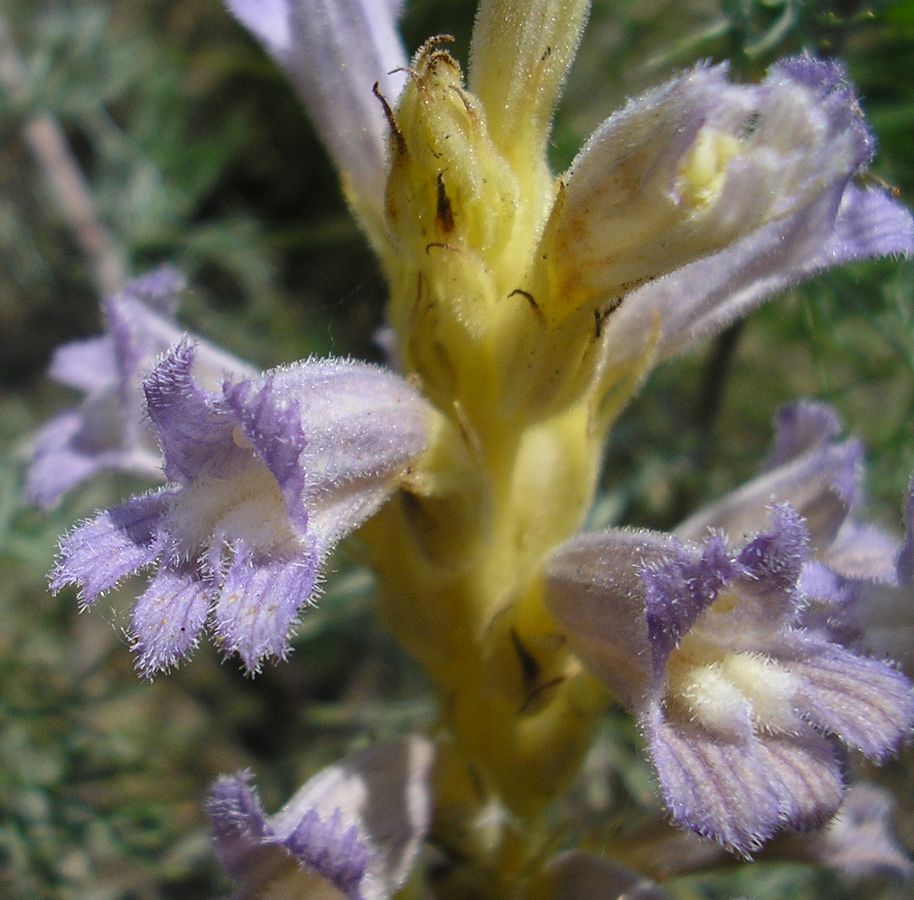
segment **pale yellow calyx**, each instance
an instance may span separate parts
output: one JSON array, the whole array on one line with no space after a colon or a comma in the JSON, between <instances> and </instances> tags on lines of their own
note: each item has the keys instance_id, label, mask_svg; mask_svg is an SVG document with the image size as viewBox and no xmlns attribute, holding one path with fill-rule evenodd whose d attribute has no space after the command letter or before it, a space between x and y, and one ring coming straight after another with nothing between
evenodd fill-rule
<instances>
[{"instance_id":1,"label":"pale yellow calyx","mask_svg":"<svg viewBox=\"0 0 914 900\"><path fill-rule=\"evenodd\" d=\"M679 168L678 192L682 203L690 207L701 208L712 204L720 194L726 179L728 162L740 152L740 141L734 136L707 126L700 131L692 147Z\"/></svg>"},{"instance_id":2,"label":"pale yellow calyx","mask_svg":"<svg viewBox=\"0 0 914 900\"><path fill-rule=\"evenodd\" d=\"M606 698L602 685L581 669L543 604L541 568L550 551L579 529L595 492L603 437L615 405L606 395L631 393L638 378L601 368L604 318L584 309L555 328L540 308L546 300L530 277L539 241L557 193L545 159L549 118L587 11L587 0L483 1L473 42L471 91L464 86L460 67L435 39L418 51L396 109L389 110L391 162L385 205L387 240L383 261L391 292L389 312L401 368L417 377L425 397L441 412L449 427L434 435L406 485L364 528L383 590L380 607L383 619L428 673L442 698L442 732L448 734L455 763L438 774L441 806L458 824L451 835L443 815L443 833L458 847L479 837L486 847L469 853L511 856L506 838L516 816L535 817L570 780Z\"/></svg>"},{"instance_id":3,"label":"pale yellow calyx","mask_svg":"<svg viewBox=\"0 0 914 900\"><path fill-rule=\"evenodd\" d=\"M524 290L525 278L554 193L543 155L537 156L541 177L531 178L532 168L517 167L491 132L485 104L464 87L460 66L440 45L447 37L428 41L416 55L397 110L391 112L391 167L386 190L386 213L390 252L383 257L391 285L390 315L403 368L419 373L427 396L447 411L456 402L475 428L487 428L482 419L504 418L505 408L513 409L518 383L527 383L542 367L535 354L547 356L552 381L565 383L566 372L595 366L592 321L551 343L535 298ZM514 369L518 346L524 347L521 372Z\"/></svg>"},{"instance_id":4,"label":"pale yellow calyx","mask_svg":"<svg viewBox=\"0 0 914 900\"><path fill-rule=\"evenodd\" d=\"M397 249L419 257L436 244L456 248L471 248L493 256L511 236L514 212L519 198L513 175L489 137L484 110L475 97L464 88L461 67L439 44L450 39L446 36L430 40L418 51L410 72L410 80L396 109L392 164L386 192L386 212L389 229L399 245Z\"/></svg>"}]
</instances>

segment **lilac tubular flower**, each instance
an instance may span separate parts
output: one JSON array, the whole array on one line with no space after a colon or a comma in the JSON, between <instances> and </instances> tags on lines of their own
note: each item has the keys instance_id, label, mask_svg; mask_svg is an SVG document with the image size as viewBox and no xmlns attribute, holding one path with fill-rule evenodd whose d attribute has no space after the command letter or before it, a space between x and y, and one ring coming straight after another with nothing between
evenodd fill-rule
<instances>
[{"instance_id":1,"label":"lilac tubular flower","mask_svg":"<svg viewBox=\"0 0 914 900\"><path fill-rule=\"evenodd\" d=\"M127 575L157 562L156 571L134 609L132 623L138 669L147 676L171 667L195 646L206 620L225 655L237 653L248 673L256 671L264 657L284 658L288 650L288 635L301 609L313 599L321 563L337 541L375 511L396 488L410 463L424 449L430 409L401 378L372 366L338 360L305 362L237 382L226 381L219 392L204 391L192 376L195 347L184 340L166 354L144 384L150 418L158 433L165 459L166 487L134 498L83 523L63 539L51 588L77 584L84 608Z\"/></svg>"},{"instance_id":2,"label":"lilac tubular flower","mask_svg":"<svg viewBox=\"0 0 914 900\"><path fill-rule=\"evenodd\" d=\"M325 896L330 886L352 900L373 900L390 897L407 880L430 822L431 809L429 777L433 756L432 743L414 736L368 749L322 771L300 788L277 814L265 817L248 771L220 778L213 787L209 801L216 851L226 869L243 887L243 896L260 896L262 891L273 897Z\"/></svg>"},{"instance_id":3,"label":"lilac tubular flower","mask_svg":"<svg viewBox=\"0 0 914 900\"><path fill-rule=\"evenodd\" d=\"M121 293L105 299L103 307L107 330L105 335L64 345L56 351L49 372L53 379L86 394L80 405L57 415L40 430L34 438L25 489L25 500L45 509L54 506L62 496L82 482L100 472L114 470L134 474L153 481L162 481L161 454L145 417L141 382L158 356L183 335L173 316L179 293L185 285L182 277L167 265L129 282ZM214 384L225 374L251 377L255 370L246 363L201 341L196 359L196 373L205 383Z\"/></svg>"},{"instance_id":4,"label":"lilac tubular flower","mask_svg":"<svg viewBox=\"0 0 914 900\"><path fill-rule=\"evenodd\" d=\"M358 212L376 223L381 221L385 183L388 133L382 107L371 92L375 84L392 105L406 80L403 71L394 71L407 67L407 59L396 25L402 0L227 0L227 7L281 65L303 99L307 111L338 168L348 198Z\"/></svg>"},{"instance_id":5,"label":"lilac tubular flower","mask_svg":"<svg viewBox=\"0 0 914 900\"><path fill-rule=\"evenodd\" d=\"M638 101L607 121L586 145L568 173L565 202L552 226L552 242L579 241L582 230L593 257L586 282L577 281L569 268L567 276L574 289L608 301L625 293L624 300L609 318L604 333L608 367L624 364L644 351L645 336L657 331L656 360L668 358L711 336L776 293L834 265L881 256L914 254L914 223L909 212L881 189L858 187L851 182L870 163L875 145L841 65L799 56L776 64L760 86L729 85L722 67L693 70ZM638 188L632 198L603 205L595 201L593 185L606 178L607 167L626 186L633 177ZM661 241L656 250L632 231L632 216ZM581 248L557 256L555 278L562 279L562 260L579 267ZM636 138L652 149L638 155L629 143ZM619 242L636 242L630 252L620 253ZM645 209L640 216L633 213L632 202ZM657 216L666 224L655 228Z\"/></svg>"},{"instance_id":6,"label":"lilac tubular flower","mask_svg":"<svg viewBox=\"0 0 914 900\"><path fill-rule=\"evenodd\" d=\"M573 648L636 714L644 732L667 806L676 821L742 855L751 854L780 827L803 829L820 826L837 810L845 791L835 737L879 762L895 751L914 723L912 684L889 663L857 653L841 641L836 629L823 627L809 610L821 602L834 606L848 599L849 593L822 598L810 592L809 571L857 567L856 573L885 571L889 544L856 527L848 516L856 500L860 450L856 442L836 443L837 420L827 407L803 404L785 410L767 473L683 525L677 536L641 531L616 530L573 538L555 552L547 566L549 606L567 631ZM721 531L712 531L701 544L694 542L712 524L743 544L735 547ZM764 531L757 522L764 509L769 523Z\"/></svg>"}]
</instances>

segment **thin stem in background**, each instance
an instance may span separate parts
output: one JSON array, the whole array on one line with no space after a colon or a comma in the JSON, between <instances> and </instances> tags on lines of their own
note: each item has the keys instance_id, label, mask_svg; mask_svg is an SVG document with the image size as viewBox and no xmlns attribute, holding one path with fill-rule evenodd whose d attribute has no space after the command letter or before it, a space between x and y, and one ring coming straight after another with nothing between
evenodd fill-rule
<instances>
[{"instance_id":1,"label":"thin stem in background","mask_svg":"<svg viewBox=\"0 0 914 900\"><path fill-rule=\"evenodd\" d=\"M28 118L23 129L24 140L44 175L63 218L75 241L87 259L92 279L98 293L103 296L115 293L122 287L126 277L124 253L100 219L87 181L74 158L64 131L57 120L50 113L40 112ZM23 67L4 16L0 15L0 84L13 100L21 98L24 88Z\"/></svg>"}]
</instances>

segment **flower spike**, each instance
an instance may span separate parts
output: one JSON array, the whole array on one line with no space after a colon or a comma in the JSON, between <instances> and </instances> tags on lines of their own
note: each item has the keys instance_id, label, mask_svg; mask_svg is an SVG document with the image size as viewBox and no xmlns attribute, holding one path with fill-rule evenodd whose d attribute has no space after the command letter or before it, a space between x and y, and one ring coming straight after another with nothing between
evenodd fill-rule
<instances>
[{"instance_id":1,"label":"flower spike","mask_svg":"<svg viewBox=\"0 0 914 900\"><path fill-rule=\"evenodd\" d=\"M157 431L165 459L167 487L129 501L86 522L64 538L51 586L56 590L71 583L79 586L82 605L88 606L128 574L157 562L157 569L134 609L133 630L138 668L146 677L173 666L193 648L207 619L225 655L238 653L247 672L256 672L264 657L285 658L290 631L303 607L314 600L320 565L338 540L371 515L395 489L406 468L425 446L429 409L402 379L371 366L341 361L307 362L235 383L225 381L219 394L203 390L192 375L196 347L184 340L167 353L145 383L149 416Z\"/></svg>"}]
</instances>

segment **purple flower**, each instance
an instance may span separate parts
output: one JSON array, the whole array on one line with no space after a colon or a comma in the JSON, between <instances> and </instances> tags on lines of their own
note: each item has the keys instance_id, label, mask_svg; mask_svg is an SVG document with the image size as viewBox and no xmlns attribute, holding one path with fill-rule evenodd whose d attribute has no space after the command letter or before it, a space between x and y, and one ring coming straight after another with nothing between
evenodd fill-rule
<instances>
[{"instance_id":1,"label":"purple flower","mask_svg":"<svg viewBox=\"0 0 914 900\"><path fill-rule=\"evenodd\" d=\"M224 654L238 653L248 673L256 671L265 656L283 658L288 650L288 636L302 607L313 601L321 563L337 541L374 512L397 486L412 460L424 449L431 411L401 378L372 366L335 360L306 362L237 382L225 381L219 392L204 391L191 375L196 348L185 340L168 351L144 384L149 417L157 431L164 456L167 487L131 499L80 525L62 540L59 560L51 581L55 592L67 584L78 584L84 608L130 573L155 564L155 572L133 611L132 627L138 668L146 677L172 666L195 646L206 622Z\"/></svg>"},{"instance_id":2,"label":"purple flower","mask_svg":"<svg viewBox=\"0 0 914 900\"><path fill-rule=\"evenodd\" d=\"M643 531L616 530L573 538L555 552L547 565L549 606L567 630L572 647L639 718L668 808L677 822L746 856L782 827L803 829L820 826L837 810L844 793L843 765L835 739L879 762L894 752L914 724L912 684L891 664L854 651L809 613L818 603L840 604L847 595L822 598L811 591L810 568L829 570L869 556L870 569L885 569L887 544L856 527L849 516L857 499L860 450L856 441L836 442L837 420L827 407L808 404L786 409L766 473L682 526L677 536ZM767 506L768 527L757 524ZM861 553L852 553L855 534Z\"/></svg>"},{"instance_id":3,"label":"purple flower","mask_svg":"<svg viewBox=\"0 0 914 900\"><path fill-rule=\"evenodd\" d=\"M107 328L105 335L64 345L56 351L49 372L52 378L86 394L80 405L57 415L40 430L34 438L25 489L25 500L46 509L52 507L66 493L98 472L114 470L134 474L153 481L162 481L162 457L144 414L142 381L157 357L181 337L182 331L172 318L178 295L184 285L183 278L172 268L164 266L128 283L122 292L104 300L103 310ZM201 341L195 366L198 376L213 385L226 373L249 377L255 373L249 365Z\"/></svg>"},{"instance_id":4,"label":"purple flower","mask_svg":"<svg viewBox=\"0 0 914 900\"><path fill-rule=\"evenodd\" d=\"M330 884L348 898L367 900L390 897L408 878L429 824L431 810L429 778L433 754L432 745L420 737L409 737L371 748L326 769L304 784L283 808L273 816L265 817L255 790L250 787L250 772L219 778L212 790L209 805L217 853L226 869L243 886L244 896L260 896L262 892L278 891L277 896L319 896Z\"/></svg>"},{"instance_id":5,"label":"purple flower","mask_svg":"<svg viewBox=\"0 0 914 900\"><path fill-rule=\"evenodd\" d=\"M611 305L603 333L607 369L632 363L653 344L656 362L677 354L741 317L768 297L824 269L849 261L914 252L914 226L910 213L881 190L856 186L851 180L870 163L875 145L841 65L799 56L774 65L762 85L731 85L724 66L696 68L629 104L596 130L562 179L564 187L538 249L543 273L561 301L556 318L587 302Z\"/></svg>"}]
</instances>

